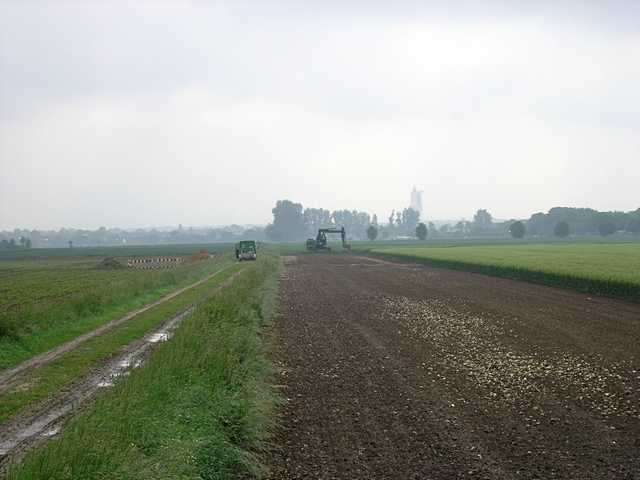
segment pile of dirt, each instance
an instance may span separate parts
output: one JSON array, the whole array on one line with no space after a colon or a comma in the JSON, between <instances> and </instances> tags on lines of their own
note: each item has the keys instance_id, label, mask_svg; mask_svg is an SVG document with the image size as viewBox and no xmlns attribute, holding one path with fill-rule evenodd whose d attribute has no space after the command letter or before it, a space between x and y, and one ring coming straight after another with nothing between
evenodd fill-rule
<instances>
[{"instance_id":1,"label":"pile of dirt","mask_svg":"<svg viewBox=\"0 0 640 480\"><path fill-rule=\"evenodd\" d=\"M203 249L198 252L191 255L190 260L192 262L196 262L208 259L210 258L210 255L208 251Z\"/></svg>"},{"instance_id":2,"label":"pile of dirt","mask_svg":"<svg viewBox=\"0 0 640 480\"><path fill-rule=\"evenodd\" d=\"M102 269L121 269L126 268L125 266L113 257L106 257L108 258L105 258L98 264L97 268Z\"/></svg>"}]
</instances>

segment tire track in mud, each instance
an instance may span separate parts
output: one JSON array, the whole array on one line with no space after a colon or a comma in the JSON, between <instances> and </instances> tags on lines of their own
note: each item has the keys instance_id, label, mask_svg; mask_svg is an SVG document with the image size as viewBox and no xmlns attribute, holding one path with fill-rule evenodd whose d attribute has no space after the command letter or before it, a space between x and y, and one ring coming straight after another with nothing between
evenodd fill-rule
<instances>
[{"instance_id":1,"label":"tire track in mud","mask_svg":"<svg viewBox=\"0 0 640 480\"><path fill-rule=\"evenodd\" d=\"M36 369L53 361L87 341L103 334L141 314L170 300L189 290L198 286L208 281L220 273L231 267L231 264L214 272L194 283L174 291L147 305L131 311L119 318L110 321L61 345L50 350L37 355L7 370L0 372L0 394L14 386L19 379Z\"/></svg>"},{"instance_id":2,"label":"tire track in mud","mask_svg":"<svg viewBox=\"0 0 640 480\"><path fill-rule=\"evenodd\" d=\"M88 404L101 390L111 387L118 378L129 374L133 369L141 367L157 345L170 339L174 331L187 316L194 312L199 302L196 302L139 339L131 343L89 375L77 381L37 407L34 411L22 415L18 415L1 426L0 439L0 475L9 462L20 458L27 450L41 442L58 434L61 430L65 421L74 413ZM208 298L231 284L235 278L243 272L243 268L207 293L205 298Z\"/></svg>"},{"instance_id":3,"label":"tire track in mud","mask_svg":"<svg viewBox=\"0 0 640 480\"><path fill-rule=\"evenodd\" d=\"M382 265L365 257L304 254L285 262L275 328L281 344L275 354L280 387L285 400L272 446L265 459L269 479L515 479L640 479L640 316L639 305L532 284L471 273L388 262Z\"/></svg>"}]
</instances>

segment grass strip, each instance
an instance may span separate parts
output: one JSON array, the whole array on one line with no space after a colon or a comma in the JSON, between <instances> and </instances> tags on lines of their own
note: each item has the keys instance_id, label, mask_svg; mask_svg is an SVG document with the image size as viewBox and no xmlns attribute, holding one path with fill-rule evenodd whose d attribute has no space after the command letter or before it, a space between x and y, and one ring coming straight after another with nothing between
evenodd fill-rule
<instances>
[{"instance_id":1,"label":"grass strip","mask_svg":"<svg viewBox=\"0 0 640 480\"><path fill-rule=\"evenodd\" d=\"M226 288L211 298L185 319L171 340L159 346L142 368L119 380L112 390L99 397L91 407L69 421L60 437L29 453L20 464L9 468L8 479L148 479L169 478L192 479L233 479L260 472L257 456L272 425L273 413L277 398L269 381L271 372L261 334L273 311L277 281L278 259L270 255L263 255Z\"/></svg>"},{"instance_id":2,"label":"grass strip","mask_svg":"<svg viewBox=\"0 0 640 480\"><path fill-rule=\"evenodd\" d=\"M75 380L89 373L91 368L156 327L166 320L203 298L212 288L221 283L240 269L241 265L229 264L230 266L208 281L183 293L176 297L133 318L129 321L99 336L89 340L54 361L35 370L12 388L0 395L0 424L29 406L45 399L56 391L69 385Z\"/></svg>"},{"instance_id":3,"label":"grass strip","mask_svg":"<svg viewBox=\"0 0 640 480\"><path fill-rule=\"evenodd\" d=\"M423 264L436 267L467 271L500 277L527 281L535 283L572 289L591 294L610 296L640 303L640 284L619 279L590 277L523 267L499 265L460 260L445 259L429 257L427 253L416 255L412 254L394 253L371 250L363 253L382 259Z\"/></svg>"},{"instance_id":4,"label":"grass strip","mask_svg":"<svg viewBox=\"0 0 640 480\"><path fill-rule=\"evenodd\" d=\"M159 299L168 293L193 283L211 273L232 259L230 255L221 260L202 262L201 264L179 267L174 271L151 272L149 278L136 277L140 272L115 272L126 277L105 280L104 288L90 287L76 295L65 299L59 304L47 305L41 310L35 306L22 310L0 313L0 369L10 368L38 354L45 352L127 313ZM32 330L13 334L1 334L5 330L9 332L22 329ZM130 285L128 273L133 274ZM55 282L55 276L46 281ZM106 274L97 270L97 274ZM19 328L15 325L25 325Z\"/></svg>"},{"instance_id":5,"label":"grass strip","mask_svg":"<svg viewBox=\"0 0 640 480\"><path fill-rule=\"evenodd\" d=\"M179 255L183 256L197 253L204 250L214 253L229 251L233 249L233 242L219 243L180 244L138 245L98 246L90 247L66 248L53 247L47 248L15 249L0 250L0 260L10 259L39 259L62 258L109 257L163 256Z\"/></svg>"}]
</instances>

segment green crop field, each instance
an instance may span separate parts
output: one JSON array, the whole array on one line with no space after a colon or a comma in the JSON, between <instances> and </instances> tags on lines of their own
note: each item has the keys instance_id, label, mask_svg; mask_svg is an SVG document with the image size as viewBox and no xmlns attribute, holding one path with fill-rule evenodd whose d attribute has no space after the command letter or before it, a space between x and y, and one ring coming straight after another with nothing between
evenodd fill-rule
<instances>
[{"instance_id":1,"label":"green crop field","mask_svg":"<svg viewBox=\"0 0 640 480\"><path fill-rule=\"evenodd\" d=\"M0 261L7 260L69 258L106 257L160 256L165 255L190 255L205 249L212 253L229 251L233 249L233 243L213 243L211 244L191 244L127 246L86 247L68 248L49 248L15 249L0 250Z\"/></svg>"},{"instance_id":2,"label":"green crop field","mask_svg":"<svg viewBox=\"0 0 640 480\"><path fill-rule=\"evenodd\" d=\"M384 256L421 262L437 266L470 270L490 274L534 281L549 284L569 287L593 293L617 296L638 301L640 300L640 243L554 243L482 245L426 245L420 246L415 244L401 245L379 245L367 244L366 251Z\"/></svg>"},{"instance_id":3,"label":"green crop field","mask_svg":"<svg viewBox=\"0 0 640 480\"><path fill-rule=\"evenodd\" d=\"M212 261L189 263L170 270L135 270L129 269L105 270L97 267L101 259L92 249L67 249L74 252L74 256L64 256L55 251L48 257L41 252L35 257L18 259L15 255L0 257L0 369L7 368L69 340L129 311L159 298L170 291L194 282L220 267L220 262ZM131 249L118 249L118 253L129 255L176 255L192 253L199 250L202 246L174 246L173 249L164 246L162 252L156 247L138 247Z\"/></svg>"}]
</instances>

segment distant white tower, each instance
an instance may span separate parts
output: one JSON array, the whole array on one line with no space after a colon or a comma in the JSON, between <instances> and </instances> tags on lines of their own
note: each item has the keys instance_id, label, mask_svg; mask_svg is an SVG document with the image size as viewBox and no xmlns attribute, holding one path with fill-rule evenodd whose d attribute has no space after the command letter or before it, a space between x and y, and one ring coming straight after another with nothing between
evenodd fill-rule
<instances>
[{"instance_id":1,"label":"distant white tower","mask_svg":"<svg viewBox=\"0 0 640 480\"><path fill-rule=\"evenodd\" d=\"M422 197L423 191L417 191L415 184L411 193L410 200L410 207L414 210L418 211L422 217L423 210Z\"/></svg>"}]
</instances>

